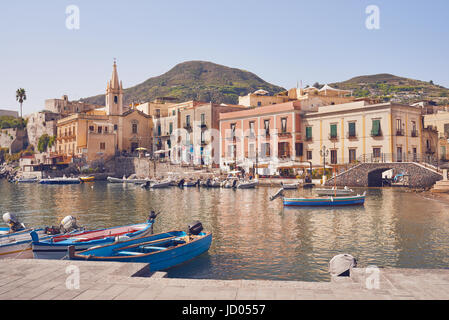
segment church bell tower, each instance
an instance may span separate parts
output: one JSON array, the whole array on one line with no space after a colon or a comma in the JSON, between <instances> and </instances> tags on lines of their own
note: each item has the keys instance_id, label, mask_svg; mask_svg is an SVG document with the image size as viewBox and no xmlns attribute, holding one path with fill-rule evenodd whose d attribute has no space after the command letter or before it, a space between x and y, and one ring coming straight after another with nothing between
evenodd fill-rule
<instances>
[{"instance_id":1,"label":"church bell tower","mask_svg":"<svg viewBox=\"0 0 449 320\"><path fill-rule=\"evenodd\" d=\"M106 111L107 115L120 115L124 113L123 106L123 90L122 83L123 82L119 81L116 62L114 58L113 70L111 80L107 82L106 99Z\"/></svg>"}]
</instances>

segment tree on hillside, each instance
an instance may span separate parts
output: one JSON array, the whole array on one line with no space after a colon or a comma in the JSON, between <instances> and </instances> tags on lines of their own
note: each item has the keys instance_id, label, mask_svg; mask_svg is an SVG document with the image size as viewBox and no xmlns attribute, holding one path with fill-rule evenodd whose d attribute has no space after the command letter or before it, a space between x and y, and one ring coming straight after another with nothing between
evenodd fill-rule
<instances>
[{"instance_id":1,"label":"tree on hillside","mask_svg":"<svg viewBox=\"0 0 449 320\"><path fill-rule=\"evenodd\" d=\"M428 82L432 85L434 85L434 84L433 80L431 80Z\"/></svg>"},{"instance_id":2,"label":"tree on hillside","mask_svg":"<svg viewBox=\"0 0 449 320\"><path fill-rule=\"evenodd\" d=\"M41 153L46 151L50 143L50 139L51 139L47 134L43 134L39 139L38 141L38 145L37 147L39 152L41 152Z\"/></svg>"},{"instance_id":3,"label":"tree on hillside","mask_svg":"<svg viewBox=\"0 0 449 320\"><path fill-rule=\"evenodd\" d=\"M23 118L22 109L22 105L23 103L26 99L26 94L25 89L21 88L16 90L16 99L20 104L20 117Z\"/></svg>"}]
</instances>

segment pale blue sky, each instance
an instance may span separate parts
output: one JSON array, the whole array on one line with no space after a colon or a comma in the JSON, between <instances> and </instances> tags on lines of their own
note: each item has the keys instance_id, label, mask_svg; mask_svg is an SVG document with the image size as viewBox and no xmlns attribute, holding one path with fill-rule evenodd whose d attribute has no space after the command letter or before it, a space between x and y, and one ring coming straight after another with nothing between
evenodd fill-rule
<instances>
[{"instance_id":1,"label":"pale blue sky","mask_svg":"<svg viewBox=\"0 0 449 320\"><path fill-rule=\"evenodd\" d=\"M288 88L295 87L297 81L302 80L304 85L318 81L322 83L346 80L354 76L378 73L388 73L427 81L431 81L449 88L449 0L410 1L353 0L303 1L230 0L224 1L213 0L119 1L88 0L28 1L0 1L0 108L19 110L14 93L20 87L27 89L28 99L24 104L24 115L43 109L45 99L59 97L67 93L72 100L102 93L111 74L113 57L117 58L119 75L125 88L135 85L151 77L160 75L179 63L189 60L203 60L251 71L267 81ZM67 30L66 25L66 5L76 4L80 9L80 30ZM380 10L380 30L368 30L365 26L367 5L377 5Z\"/></svg>"}]
</instances>

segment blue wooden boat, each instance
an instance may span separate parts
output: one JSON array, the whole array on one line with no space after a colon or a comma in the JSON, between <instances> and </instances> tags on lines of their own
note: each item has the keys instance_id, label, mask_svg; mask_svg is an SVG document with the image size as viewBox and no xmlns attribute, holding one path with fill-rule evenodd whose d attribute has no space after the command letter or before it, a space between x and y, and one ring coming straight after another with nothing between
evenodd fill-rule
<instances>
[{"instance_id":1,"label":"blue wooden boat","mask_svg":"<svg viewBox=\"0 0 449 320\"><path fill-rule=\"evenodd\" d=\"M88 249L94 246L99 246L116 242L131 238L144 236L152 233L152 227L155 219L150 216L147 222L143 223L96 230L77 232L79 233L71 234L58 235L48 239L39 239L37 232L32 232L30 233L32 240L32 249L34 258L43 259L61 259L65 257L69 246L74 246L77 251L80 251Z\"/></svg>"},{"instance_id":2,"label":"blue wooden boat","mask_svg":"<svg viewBox=\"0 0 449 320\"><path fill-rule=\"evenodd\" d=\"M71 178L63 177L61 178L56 178L42 179L38 182L41 184L54 184L58 185L75 184L80 184L81 182L82 181L78 178Z\"/></svg>"},{"instance_id":3,"label":"blue wooden boat","mask_svg":"<svg viewBox=\"0 0 449 320\"><path fill-rule=\"evenodd\" d=\"M283 202L284 206L341 206L360 205L364 205L365 198L366 192L362 195L350 196L325 197L309 198L287 198L283 197Z\"/></svg>"},{"instance_id":4,"label":"blue wooden boat","mask_svg":"<svg viewBox=\"0 0 449 320\"><path fill-rule=\"evenodd\" d=\"M212 240L212 234L209 232L200 232L196 234L188 234L183 231L171 231L149 236L136 238L118 243L111 244L93 248L80 252L76 252L74 247L69 247L68 252L69 259L76 260L103 261L128 262L149 263L149 267L151 272L167 269L185 262L194 258L207 251L210 247Z\"/></svg>"}]
</instances>

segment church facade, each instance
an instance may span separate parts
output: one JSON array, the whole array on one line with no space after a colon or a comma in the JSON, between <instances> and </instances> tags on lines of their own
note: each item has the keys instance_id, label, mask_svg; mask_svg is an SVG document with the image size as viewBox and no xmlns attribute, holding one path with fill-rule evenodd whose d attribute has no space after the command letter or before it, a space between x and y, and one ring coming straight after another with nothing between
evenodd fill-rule
<instances>
[{"instance_id":1,"label":"church facade","mask_svg":"<svg viewBox=\"0 0 449 320\"><path fill-rule=\"evenodd\" d=\"M119 154L134 154L138 148L145 148L151 153L153 124L152 117L134 108L128 108L123 106L123 88L122 83L118 77L117 66L114 60L111 80L107 82L105 101L105 107L72 114L59 120L57 124L57 138L56 151L58 155L64 156L64 162L71 162L73 157L83 158L88 161L92 161L100 159L107 159Z\"/></svg>"}]
</instances>

